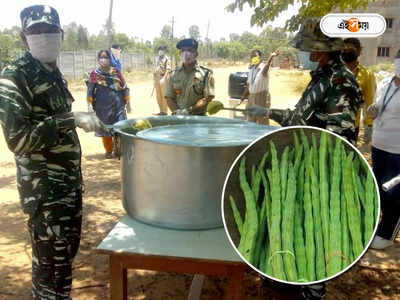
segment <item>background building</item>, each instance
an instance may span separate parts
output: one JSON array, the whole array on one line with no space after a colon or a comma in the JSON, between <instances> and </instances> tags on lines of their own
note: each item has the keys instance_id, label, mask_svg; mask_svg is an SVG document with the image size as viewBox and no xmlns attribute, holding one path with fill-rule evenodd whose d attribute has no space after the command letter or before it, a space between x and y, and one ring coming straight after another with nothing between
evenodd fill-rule
<instances>
[{"instance_id":1,"label":"background building","mask_svg":"<svg viewBox=\"0 0 400 300\"><path fill-rule=\"evenodd\" d=\"M364 38L360 39L363 49L360 59L361 64L368 65L374 65L387 60L392 60L400 48L400 0L377 0L376 2L370 3L365 11L361 10L356 11L361 13L377 13L385 17L387 24L386 32L378 38Z\"/></svg>"}]
</instances>

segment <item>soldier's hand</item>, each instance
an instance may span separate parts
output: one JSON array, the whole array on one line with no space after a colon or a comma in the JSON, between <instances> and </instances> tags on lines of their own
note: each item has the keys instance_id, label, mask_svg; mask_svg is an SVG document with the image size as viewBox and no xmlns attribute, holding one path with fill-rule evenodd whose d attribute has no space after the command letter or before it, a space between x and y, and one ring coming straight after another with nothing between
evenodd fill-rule
<instances>
[{"instance_id":1,"label":"soldier's hand","mask_svg":"<svg viewBox=\"0 0 400 300\"><path fill-rule=\"evenodd\" d=\"M108 129L100 120L96 115L95 113L77 112L73 112L74 117L76 126L83 129L86 132L96 131L100 129L103 129L108 131Z\"/></svg>"},{"instance_id":2,"label":"soldier's hand","mask_svg":"<svg viewBox=\"0 0 400 300\"><path fill-rule=\"evenodd\" d=\"M369 106L367 110L367 114L369 118L374 119L378 116L379 110L379 106L375 103L373 103L373 104Z\"/></svg>"},{"instance_id":3,"label":"soldier's hand","mask_svg":"<svg viewBox=\"0 0 400 300\"><path fill-rule=\"evenodd\" d=\"M190 114L188 110L186 109L179 109L175 111L175 115L188 115Z\"/></svg>"},{"instance_id":4,"label":"soldier's hand","mask_svg":"<svg viewBox=\"0 0 400 300\"><path fill-rule=\"evenodd\" d=\"M204 99L200 99L196 104L196 106L205 106L212 100Z\"/></svg>"},{"instance_id":5,"label":"soldier's hand","mask_svg":"<svg viewBox=\"0 0 400 300\"><path fill-rule=\"evenodd\" d=\"M270 108L263 107L256 105L252 105L247 108L247 111L243 112L246 114L250 116L251 117L269 117Z\"/></svg>"}]
</instances>

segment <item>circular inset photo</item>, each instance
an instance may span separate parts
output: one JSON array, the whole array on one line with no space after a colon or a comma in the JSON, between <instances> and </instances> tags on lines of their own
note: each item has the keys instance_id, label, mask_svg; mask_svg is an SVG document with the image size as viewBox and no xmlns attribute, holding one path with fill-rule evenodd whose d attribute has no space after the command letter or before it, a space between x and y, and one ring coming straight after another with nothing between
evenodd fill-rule
<instances>
[{"instance_id":1,"label":"circular inset photo","mask_svg":"<svg viewBox=\"0 0 400 300\"><path fill-rule=\"evenodd\" d=\"M294 284L310 284L325 281L341 274L358 261L367 249L376 231L379 212L379 197L376 180L368 163L357 149L341 137L328 131L312 127L288 127L273 132L255 141L240 154L231 167L225 182L222 197L222 212L225 229L229 239L238 253L253 269L274 280Z\"/></svg>"}]
</instances>

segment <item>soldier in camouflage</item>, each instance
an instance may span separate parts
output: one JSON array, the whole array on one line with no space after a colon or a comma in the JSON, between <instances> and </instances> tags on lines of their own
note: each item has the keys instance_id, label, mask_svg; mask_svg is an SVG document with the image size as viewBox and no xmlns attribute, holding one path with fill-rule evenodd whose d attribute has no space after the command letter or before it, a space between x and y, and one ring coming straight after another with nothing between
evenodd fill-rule
<instances>
[{"instance_id":1,"label":"soldier in camouflage","mask_svg":"<svg viewBox=\"0 0 400 300\"><path fill-rule=\"evenodd\" d=\"M8 147L15 155L17 171L17 183L23 212L29 215L28 228L32 245L32 295L34 299L48 300L69 299L72 280L72 261L78 251L80 240L82 216L82 195L81 150L76 128L80 127L86 131L93 131L103 125L94 114L82 112L71 112L72 96L68 90L67 85L55 63L61 48L62 34L58 13L49 6L36 5L24 9L21 13L22 29L21 37L29 50L20 58L13 62L2 71L0 82L0 122Z\"/></svg>"},{"instance_id":2,"label":"soldier in camouflage","mask_svg":"<svg viewBox=\"0 0 400 300\"><path fill-rule=\"evenodd\" d=\"M304 69L311 69L311 80L294 110L266 109L263 110L255 106L249 110L249 115L267 115L274 120L283 126L305 125L309 126L313 126L330 130L342 136L355 145L356 139L356 132L355 121L358 113L364 102L360 88L353 75L347 68L340 58L341 52L345 46L343 40L339 38L330 38L324 35L321 30L319 24L319 19L311 18L305 22L291 43L295 48L299 49L299 59Z\"/></svg>"},{"instance_id":3,"label":"soldier in camouflage","mask_svg":"<svg viewBox=\"0 0 400 300\"><path fill-rule=\"evenodd\" d=\"M207 104L214 98L214 79L212 71L209 69L199 65L196 59L198 55L197 49L198 47L198 42L193 39L183 39L177 43L177 47L180 51L181 57L183 62L182 66L173 71L169 79L165 96L168 106L173 114L183 115L187 115L191 114L196 115L206 115Z\"/></svg>"},{"instance_id":4,"label":"soldier in camouflage","mask_svg":"<svg viewBox=\"0 0 400 300\"><path fill-rule=\"evenodd\" d=\"M352 143L356 144L356 130L355 123L357 114L364 102L359 86L354 76L341 60L341 51L346 46L341 38L329 38L322 33L319 24L320 20L316 18L310 18L303 23L300 30L291 42L292 46L299 49L299 59L304 69L311 69L311 80L294 110L270 109L258 106L249 107L248 115L257 116L268 116L283 126L303 125L324 128L342 136ZM296 299L313 300L323 299L325 295L325 284L317 284L306 286L290 286L278 283L272 283L283 291L289 291L296 295ZM267 284L268 280L263 282Z\"/></svg>"}]
</instances>

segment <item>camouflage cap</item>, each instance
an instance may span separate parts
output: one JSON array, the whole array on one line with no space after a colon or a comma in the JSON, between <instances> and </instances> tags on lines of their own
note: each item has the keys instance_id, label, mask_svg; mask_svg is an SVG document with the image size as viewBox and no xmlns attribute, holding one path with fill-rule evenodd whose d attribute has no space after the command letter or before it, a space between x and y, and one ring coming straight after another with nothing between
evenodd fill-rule
<instances>
[{"instance_id":1,"label":"camouflage cap","mask_svg":"<svg viewBox=\"0 0 400 300\"><path fill-rule=\"evenodd\" d=\"M328 52L339 51L345 48L344 40L340 38L331 38L327 36L321 31L320 26L320 18L308 18L302 24L299 31L294 38L289 44L300 50L310 52Z\"/></svg>"},{"instance_id":2,"label":"camouflage cap","mask_svg":"<svg viewBox=\"0 0 400 300\"><path fill-rule=\"evenodd\" d=\"M56 26L61 28L58 12L53 8L47 5L35 5L26 8L21 11L20 15L22 27L23 30L27 29L33 25L43 23Z\"/></svg>"},{"instance_id":3,"label":"camouflage cap","mask_svg":"<svg viewBox=\"0 0 400 300\"><path fill-rule=\"evenodd\" d=\"M176 46L178 50L184 47L189 47L193 48L197 50L198 46L198 42L194 39L190 38L186 39L183 39L178 42Z\"/></svg>"}]
</instances>

